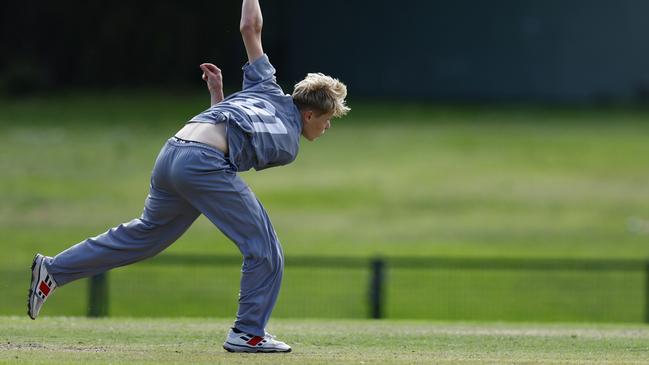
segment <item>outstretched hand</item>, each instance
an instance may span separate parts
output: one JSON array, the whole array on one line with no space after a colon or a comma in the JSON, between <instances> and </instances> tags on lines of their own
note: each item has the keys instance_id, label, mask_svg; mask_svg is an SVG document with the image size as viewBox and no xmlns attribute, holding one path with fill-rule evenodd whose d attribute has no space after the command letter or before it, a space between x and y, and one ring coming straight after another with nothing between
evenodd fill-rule
<instances>
[{"instance_id":1,"label":"outstretched hand","mask_svg":"<svg viewBox=\"0 0 649 365\"><path fill-rule=\"evenodd\" d=\"M204 63L199 66L202 71L203 71L202 78L206 83L211 96L211 104L213 105L223 100L224 96L223 92L222 75L221 71L218 67L211 63Z\"/></svg>"}]
</instances>

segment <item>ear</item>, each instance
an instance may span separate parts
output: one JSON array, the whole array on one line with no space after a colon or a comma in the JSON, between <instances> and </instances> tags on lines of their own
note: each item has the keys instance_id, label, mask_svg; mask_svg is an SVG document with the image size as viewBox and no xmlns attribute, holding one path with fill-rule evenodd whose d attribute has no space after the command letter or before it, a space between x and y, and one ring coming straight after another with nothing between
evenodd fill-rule
<instances>
[{"instance_id":1,"label":"ear","mask_svg":"<svg viewBox=\"0 0 649 365\"><path fill-rule=\"evenodd\" d=\"M311 110L306 110L302 112L302 118L305 122L309 122L314 115L314 112Z\"/></svg>"}]
</instances>

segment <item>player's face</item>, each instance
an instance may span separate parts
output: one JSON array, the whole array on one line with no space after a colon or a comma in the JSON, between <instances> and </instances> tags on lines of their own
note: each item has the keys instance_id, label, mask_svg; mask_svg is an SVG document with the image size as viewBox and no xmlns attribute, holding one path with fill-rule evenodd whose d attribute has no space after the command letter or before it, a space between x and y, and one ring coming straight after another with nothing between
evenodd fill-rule
<instances>
[{"instance_id":1,"label":"player's face","mask_svg":"<svg viewBox=\"0 0 649 365\"><path fill-rule=\"evenodd\" d=\"M328 113L318 115L318 114L314 112L309 110L302 114L303 124L302 135L310 141L313 141L325 133L325 131L331 127L331 123L330 120L333 115L333 111Z\"/></svg>"}]
</instances>

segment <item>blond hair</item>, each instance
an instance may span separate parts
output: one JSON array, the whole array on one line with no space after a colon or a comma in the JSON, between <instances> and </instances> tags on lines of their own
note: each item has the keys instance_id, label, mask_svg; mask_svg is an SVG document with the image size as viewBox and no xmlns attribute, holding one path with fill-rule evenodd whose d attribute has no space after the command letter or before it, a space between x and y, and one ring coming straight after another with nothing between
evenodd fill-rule
<instances>
[{"instance_id":1,"label":"blond hair","mask_svg":"<svg viewBox=\"0 0 649 365\"><path fill-rule=\"evenodd\" d=\"M292 96L296 105L300 110L307 109L311 109L320 114L328 113L333 111L333 117L341 117L347 114L351 109L345 104L345 98L347 94L347 89L345 84L336 79L321 73L309 73L303 80L295 84Z\"/></svg>"}]
</instances>

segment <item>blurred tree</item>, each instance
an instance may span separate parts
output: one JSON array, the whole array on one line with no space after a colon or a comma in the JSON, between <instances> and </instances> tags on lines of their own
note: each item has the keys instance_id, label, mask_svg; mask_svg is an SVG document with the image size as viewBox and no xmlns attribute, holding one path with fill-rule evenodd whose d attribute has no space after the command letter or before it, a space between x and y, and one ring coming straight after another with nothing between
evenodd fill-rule
<instances>
[{"instance_id":1,"label":"blurred tree","mask_svg":"<svg viewBox=\"0 0 649 365\"><path fill-rule=\"evenodd\" d=\"M237 2L194 1L190 2L162 1L154 2L72 1L63 2L37 1L23 2L13 1L3 4L1 32L0 87L11 93L22 93L46 87L90 86L103 87L151 85L183 85L199 79L198 64L209 60L222 66L225 70L238 69L245 60L238 29L240 6ZM240 83L238 76L235 81L226 78L226 82Z\"/></svg>"},{"instance_id":2,"label":"blurred tree","mask_svg":"<svg viewBox=\"0 0 649 365\"><path fill-rule=\"evenodd\" d=\"M649 92L649 43L643 38L649 31L649 2L640 0L576 0L572 1L496 0L489 2L476 0L436 1L420 0L346 1L269 0L261 2L264 13L264 46L277 70L280 83L287 86L301 79L306 72L321 71L340 78L350 86L350 94L356 96L435 100L589 102L647 101ZM9 0L0 4L0 89L12 96L46 88L87 87L201 87L197 64L207 61L218 64L223 70L225 88L239 88L241 83L240 67L246 60L238 29L241 1L198 0L187 2L166 0L125 2L72 0L61 2L42 0L19 1Z\"/></svg>"}]
</instances>

